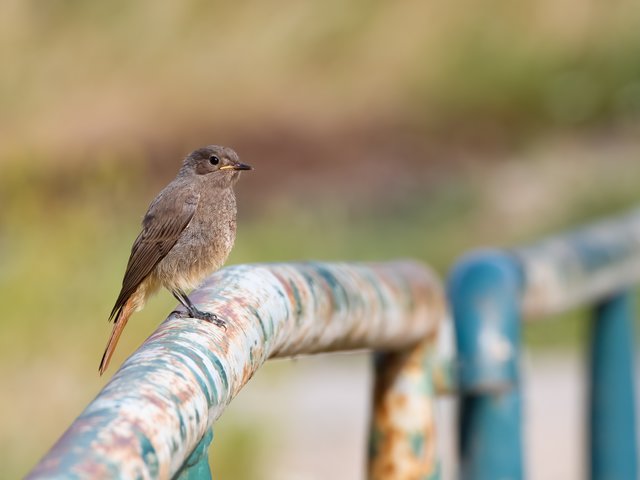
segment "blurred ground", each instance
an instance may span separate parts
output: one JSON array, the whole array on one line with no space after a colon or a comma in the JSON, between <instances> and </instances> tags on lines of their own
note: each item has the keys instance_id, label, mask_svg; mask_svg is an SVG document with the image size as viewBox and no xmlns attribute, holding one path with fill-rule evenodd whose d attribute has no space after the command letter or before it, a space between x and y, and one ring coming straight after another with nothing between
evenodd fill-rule
<instances>
[{"instance_id":1,"label":"blurred ground","mask_svg":"<svg viewBox=\"0 0 640 480\"><path fill-rule=\"evenodd\" d=\"M325 356L305 358L292 362L276 362L275 368L286 373L286 380L273 380L268 371L274 364L261 371L235 401L227 412L230 417L242 418L244 427L248 429L253 422L264 424L270 438L259 452L260 460L270 466L264 471L254 474L254 478L273 480L310 480L331 478L336 480L364 478L366 443L371 384L369 359L364 353L347 356ZM586 423L585 398L586 381L585 352L550 353L525 355L523 400L525 408L524 429L526 450L525 457L527 477L536 480L585 478ZM443 480L456 479L455 442L455 399L444 398L439 401L437 433L442 456ZM212 462L215 474L217 461L226 453L224 434L227 420L224 416L219 425L223 431L214 442ZM264 399L258 404L251 398Z\"/></svg>"},{"instance_id":2,"label":"blurred ground","mask_svg":"<svg viewBox=\"0 0 640 480\"><path fill-rule=\"evenodd\" d=\"M0 163L0 385L0 462L7 477L19 477L34 463L106 381L96 376L97 363L110 327L106 323L141 216L156 192L175 174L181 157L194 148L211 142L233 146L255 169L237 185L240 212L237 244L229 263L308 259L371 260L413 256L432 264L443 275L461 252L483 245L512 245L632 207L640 201L640 7L630 0L601 4L593 0L532 0L516 5L505 0L446 2L327 1L319 3L243 0L229 4L196 0L173 2L115 0L110 2L5 0L0 7ZM284 400L246 391L221 422L214 457L222 478L259 478L275 464L265 453L275 437L295 444L303 429L271 419ZM574 349L584 341L584 324L577 313L526 327L524 340L536 351ZM175 305L164 292L131 322L113 361L115 366L130 354ZM262 377L295 397L297 389L327 389L333 366L299 373L309 384L300 384L296 362L268 369ZM277 475L306 475L332 452L291 453L278 459ZM364 395L363 367L352 369L348 360L335 388ZM568 370L560 382L540 376L543 391L573 382L575 374ZM260 425L243 421L246 412L264 408ZM350 443L363 441L356 430L343 435Z\"/></svg>"}]
</instances>

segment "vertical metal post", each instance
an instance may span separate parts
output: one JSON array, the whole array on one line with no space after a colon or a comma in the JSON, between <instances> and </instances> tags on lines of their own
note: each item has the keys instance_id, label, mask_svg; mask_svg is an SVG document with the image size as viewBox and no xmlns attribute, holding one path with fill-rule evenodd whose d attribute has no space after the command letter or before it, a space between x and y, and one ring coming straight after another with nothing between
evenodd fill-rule
<instances>
[{"instance_id":1,"label":"vertical metal post","mask_svg":"<svg viewBox=\"0 0 640 480\"><path fill-rule=\"evenodd\" d=\"M209 463L208 451L213 438L213 432L210 427L196 447L184 463L179 472L175 475L174 480L211 480L212 476Z\"/></svg>"},{"instance_id":2,"label":"vertical metal post","mask_svg":"<svg viewBox=\"0 0 640 480\"><path fill-rule=\"evenodd\" d=\"M590 456L591 478L595 480L636 480L638 476L638 447L637 443L634 392L634 373L633 325L634 311L632 294L624 292L617 295L599 304L596 308L592 327L591 350L590 413Z\"/></svg>"},{"instance_id":3,"label":"vertical metal post","mask_svg":"<svg viewBox=\"0 0 640 480\"><path fill-rule=\"evenodd\" d=\"M474 480L523 479L521 415L521 398L519 382L519 371L522 275L517 260L510 255L499 251L488 251L473 254L462 259L453 271L449 280L449 293L456 331L456 339L459 361L460 405L459 432L460 478Z\"/></svg>"},{"instance_id":4,"label":"vertical metal post","mask_svg":"<svg viewBox=\"0 0 640 480\"><path fill-rule=\"evenodd\" d=\"M375 373L374 400L370 432L368 478L372 480L438 480L440 476L440 467L437 454L435 423L435 393L431 376L432 340L426 340L411 351L395 353L379 353L374 355Z\"/></svg>"}]
</instances>

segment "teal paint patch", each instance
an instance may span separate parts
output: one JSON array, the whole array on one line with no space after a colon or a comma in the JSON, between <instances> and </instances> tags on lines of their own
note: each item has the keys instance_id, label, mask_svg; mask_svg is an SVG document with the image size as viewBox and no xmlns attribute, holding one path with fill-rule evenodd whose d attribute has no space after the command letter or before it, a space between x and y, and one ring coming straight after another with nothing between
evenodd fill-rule
<instances>
[{"instance_id":1,"label":"teal paint patch","mask_svg":"<svg viewBox=\"0 0 640 480\"><path fill-rule=\"evenodd\" d=\"M330 270L320 264L315 264L315 269L318 274L327 284L330 288L333 294L331 297L334 309L337 311L348 310L349 308L349 296L345 288L342 284Z\"/></svg>"},{"instance_id":2,"label":"teal paint patch","mask_svg":"<svg viewBox=\"0 0 640 480\"><path fill-rule=\"evenodd\" d=\"M181 440L185 441L187 434L187 430L181 408L177 408L176 413L178 417L179 423L179 432ZM171 392L170 396L174 404L178 406L182 405L182 402L178 396L172 393Z\"/></svg>"},{"instance_id":3,"label":"teal paint patch","mask_svg":"<svg viewBox=\"0 0 640 480\"><path fill-rule=\"evenodd\" d=\"M264 355L264 349L260 348L256 342L250 347L249 354L249 364L254 370L262 364L265 360ZM256 354L255 352L259 352Z\"/></svg>"},{"instance_id":4,"label":"teal paint patch","mask_svg":"<svg viewBox=\"0 0 640 480\"><path fill-rule=\"evenodd\" d=\"M261 316L256 308L252 306L251 306L247 308L249 309L249 310L252 314L258 321L262 334L262 338L265 343L269 340L269 335L266 329Z\"/></svg>"},{"instance_id":5,"label":"teal paint patch","mask_svg":"<svg viewBox=\"0 0 640 480\"><path fill-rule=\"evenodd\" d=\"M66 478L73 480L82 480L83 475L74 472L76 466L81 464L85 459L86 453L81 449L73 448L73 445L84 445L90 448L96 442L101 431L106 428L117 416L117 411L109 408L103 408L92 410L89 407L78 419L81 423L82 427L76 427L75 423L54 446L54 451L59 448L65 453L62 455L58 455L56 460L57 462L56 470L66 472ZM118 465L113 463L112 459L96 454L96 450L90 450L93 457L94 461L99 462L109 473L112 478L117 478L118 474ZM74 443L69 445L68 438L72 438ZM33 474L37 477L39 472L36 470ZM46 478L47 472L40 473ZM68 444L71 448L64 449Z\"/></svg>"},{"instance_id":6,"label":"teal paint patch","mask_svg":"<svg viewBox=\"0 0 640 480\"><path fill-rule=\"evenodd\" d=\"M135 433L140 449L140 455L147 468L149 473L152 478L157 478L159 473L159 465L156 451L153 445L149 439L139 431L136 431Z\"/></svg>"},{"instance_id":7,"label":"teal paint patch","mask_svg":"<svg viewBox=\"0 0 640 480\"><path fill-rule=\"evenodd\" d=\"M316 288L314 288L317 284L318 283L316 278L310 271L306 269L302 269L299 273L300 273L311 290L314 295L316 294ZM315 265L312 263L307 264L313 267Z\"/></svg>"},{"instance_id":8,"label":"teal paint patch","mask_svg":"<svg viewBox=\"0 0 640 480\"><path fill-rule=\"evenodd\" d=\"M171 348L176 352L181 353L196 363L200 368L200 372L196 371L187 363L181 360L180 363L191 372L194 379L198 384L200 388L207 400L208 405L212 405L212 402L217 402L217 395L210 391L210 387L214 390L215 382L213 377L200 359L195 359L192 351L189 349L178 344L176 344ZM201 374L207 378L208 382L203 381Z\"/></svg>"},{"instance_id":9,"label":"teal paint patch","mask_svg":"<svg viewBox=\"0 0 640 480\"><path fill-rule=\"evenodd\" d=\"M213 433L212 429L208 429L207 431L186 459L177 473L174 477L174 480L207 480L211 479L211 473L209 465L208 450L213 437Z\"/></svg>"},{"instance_id":10,"label":"teal paint patch","mask_svg":"<svg viewBox=\"0 0 640 480\"><path fill-rule=\"evenodd\" d=\"M280 298L282 302L282 304L286 310L286 317L289 317L290 313L290 304L288 298L282 290L281 288L277 288L277 293Z\"/></svg>"},{"instance_id":11,"label":"teal paint patch","mask_svg":"<svg viewBox=\"0 0 640 480\"><path fill-rule=\"evenodd\" d=\"M373 288L380 303L381 311L387 311L389 308L386 298L381 289L380 290L379 280L373 271L366 270L361 273L367 280L368 285Z\"/></svg>"},{"instance_id":12,"label":"teal paint patch","mask_svg":"<svg viewBox=\"0 0 640 480\"><path fill-rule=\"evenodd\" d=\"M294 297L295 305L296 320L298 324L304 312L304 309L299 289L298 288L293 280L288 281L289 287L290 287Z\"/></svg>"},{"instance_id":13,"label":"teal paint patch","mask_svg":"<svg viewBox=\"0 0 640 480\"><path fill-rule=\"evenodd\" d=\"M172 349L183 354L198 365L201 374L205 376L208 381L208 385L204 382L202 382L198 372L194 372L189 366L182 362L188 368L192 371L207 398L209 406L219 403L219 393L216 388L216 382L214 377L203 361L202 356L208 358L214 366L218 374L224 388L224 392L228 393L229 389L229 383L227 373L216 354L210 351L202 345L197 343L192 343L189 349L179 344L173 344ZM196 351L201 355L193 355Z\"/></svg>"},{"instance_id":14,"label":"teal paint patch","mask_svg":"<svg viewBox=\"0 0 640 480\"><path fill-rule=\"evenodd\" d=\"M225 390L228 390L229 384L227 374L216 352L212 352L203 345L196 343L192 345L193 349L201 355L196 358L198 364L202 369L203 373L207 374L209 379L211 379L213 385L213 376L210 375L207 367L201 360L201 356L208 358L215 367L219 374Z\"/></svg>"},{"instance_id":15,"label":"teal paint patch","mask_svg":"<svg viewBox=\"0 0 640 480\"><path fill-rule=\"evenodd\" d=\"M424 450L425 439L423 433L417 432L409 435L409 442L411 449L412 453L418 458L422 458Z\"/></svg>"},{"instance_id":16,"label":"teal paint patch","mask_svg":"<svg viewBox=\"0 0 640 480\"><path fill-rule=\"evenodd\" d=\"M224 387L227 392L229 388L229 382L228 377L223 365L217 357L213 357L212 360L216 369L218 372L222 381Z\"/></svg>"},{"instance_id":17,"label":"teal paint patch","mask_svg":"<svg viewBox=\"0 0 640 480\"><path fill-rule=\"evenodd\" d=\"M191 350L185 349L187 351L193 352L197 351L200 355L189 354L189 358L195 362L199 366L202 373L207 379L212 391L208 397L212 398L214 403L218 403L219 399L219 393L216 388L217 383L214 377L208 368L202 360L202 357L206 357L214 366L216 371L219 375L225 393L229 391L229 382L227 373L216 352L212 352L207 348L205 346L198 343L191 343ZM211 407L211 402L208 403Z\"/></svg>"}]
</instances>

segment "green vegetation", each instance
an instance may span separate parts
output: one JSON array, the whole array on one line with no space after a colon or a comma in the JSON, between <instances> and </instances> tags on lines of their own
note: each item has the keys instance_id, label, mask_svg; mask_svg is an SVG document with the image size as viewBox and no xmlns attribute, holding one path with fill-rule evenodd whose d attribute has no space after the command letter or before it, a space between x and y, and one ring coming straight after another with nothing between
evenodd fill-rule
<instances>
[{"instance_id":1,"label":"green vegetation","mask_svg":"<svg viewBox=\"0 0 640 480\"><path fill-rule=\"evenodd\" d=\"M86 156L85 148L96 145L117 152L142 145L175 145L180 149L213 132L218 136L253 130L268 135L270 128L305 124L307 128L340 130L358 124L368 125L388 121L412 125L447 136L495 137L507 143L534 133L578 126L636 122L640 111L640 9L631 2L617 0L606 3L538 0L516 5L504 0L454 2L309 2L244 0L233 4L188 0L181 2L113 1L106 4L59 0L42 3L9 0L0 4L0 61L8 67L0 80L0 154L19 154L27 148L52 156Z\"/></svg>"}]
</instances>

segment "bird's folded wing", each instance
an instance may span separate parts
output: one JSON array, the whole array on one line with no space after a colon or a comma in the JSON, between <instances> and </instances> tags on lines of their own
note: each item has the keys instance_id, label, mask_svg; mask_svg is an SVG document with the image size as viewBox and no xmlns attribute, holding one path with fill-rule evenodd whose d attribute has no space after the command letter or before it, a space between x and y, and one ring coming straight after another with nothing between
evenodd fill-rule
<instances>
[{"instance_id":1,"label":"bird's folded wing","mask_svg":"<svg viewBox=\"0 0 640 480\"><path fill-rule=\"evenodd\" d=\"M156 266L167 254L176 243L184 230L192 219L198 204L199 194L184 194L177 197L166 192L162 192L151 205L143 221L143 230L134 242L124 277L121 291L110 315L110 319L116 318L126 302L142 282L146 279Z\"/></svg>"}]
</instances>

